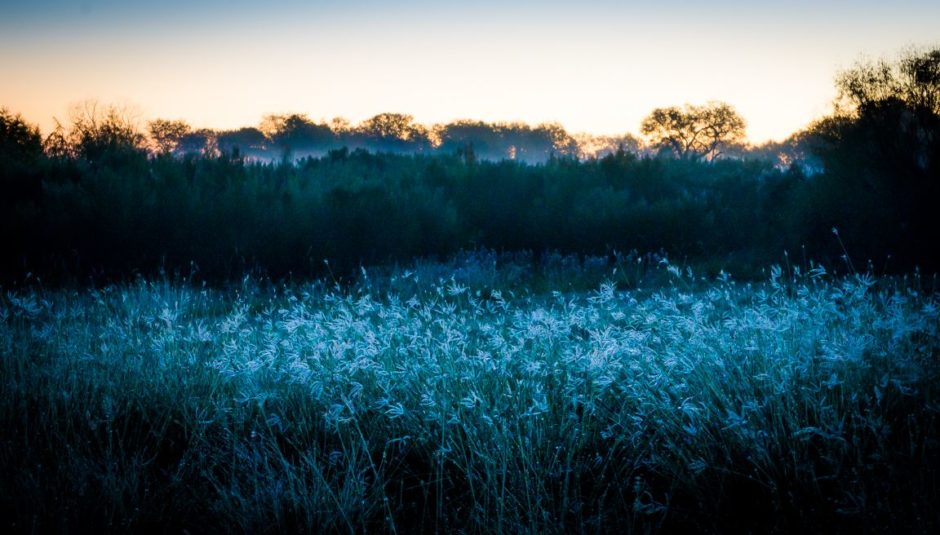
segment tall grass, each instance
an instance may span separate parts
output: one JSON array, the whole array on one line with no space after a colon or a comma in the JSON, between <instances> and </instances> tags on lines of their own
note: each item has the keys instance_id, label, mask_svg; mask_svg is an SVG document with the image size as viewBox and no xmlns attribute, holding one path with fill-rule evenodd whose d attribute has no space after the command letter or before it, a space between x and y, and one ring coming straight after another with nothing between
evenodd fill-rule
<instances>
[{"instance_id":1,"label":"tall grass","mask_svg":"<svg viewBox=\"0 0 940 535\"><path fill-rule=\"evenodd\" d=\"M133 529L380 531L524 532L703 530L867 529L926 532L939 526L937 504L939 299L920 279L831 278L818 268L804 275L774 269L766 284L742 284L728 279L702 281L673 267L669 283L654 288L621 290L609 281L589 291L535 293L499 284L483 264L436 279L433 265L363 277L355 288L335 289L327 282L266 287L248 279L227 290L147 280L93 290L21 290L5 292L0 301L0 499L5 525L26 532L94 526L121 531Z\"/></svg>"}]
</instances>

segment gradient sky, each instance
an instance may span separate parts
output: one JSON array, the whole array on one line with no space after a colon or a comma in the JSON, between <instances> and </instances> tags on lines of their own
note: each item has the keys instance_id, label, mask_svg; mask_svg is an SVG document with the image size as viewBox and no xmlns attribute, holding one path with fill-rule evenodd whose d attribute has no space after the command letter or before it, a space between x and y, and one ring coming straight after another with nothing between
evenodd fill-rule
<instances>
[{"instance_id":1,"label":"gradient sky","mask_svg":"<svg viewBox=\"0 0 940 535\"><path fill-rule=\"evenodd\" d=\"M386 110L409 113L425 124L463 118L529 122L558 121L570 131L615 134L638 131L640 121L655 107L722 100L734 105L747 121L750 140L780 139L829 111L835 73L860 59L893 56L906 46L940 44L940 2L923 0L881 1L641 1L386 1L201 1L166 0L142 3L97 0L0 0L0 104L50 131L54 117L67 121L69 105L88 99L136 107L141 118L183 118L198 127L227 128L258 124L264 113L299 112L319 120L342 116L355 122Z\"/></svg>"}]
</instances>

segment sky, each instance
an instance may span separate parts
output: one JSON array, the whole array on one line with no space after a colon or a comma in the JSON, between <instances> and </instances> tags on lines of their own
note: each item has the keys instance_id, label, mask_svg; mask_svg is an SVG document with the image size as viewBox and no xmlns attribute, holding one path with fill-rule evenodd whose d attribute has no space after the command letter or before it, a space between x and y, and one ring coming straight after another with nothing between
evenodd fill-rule
<instances>
[{"instance_id":1,"label":"sky","mask_svg":"<svg viewBox=\"0 0 940 535\"><path fill-rule=\"evenodd\" d=\"M895 57L906 47L940 45L940 2L923 0L877 1L645 0L522 1L374 0L317 1L173 0L138 2L107 0L0 0L0 104L49 132L57 119L67 125L70 107L88 99L132 108L143 123L152 118L184 119L194 126L224 129L255 125L268 113L304 113L318 121L340 116L356 122L382 112L407 112L426 125L460 119L561 123L568 131L610 135L638 132L640 122L653 108L719 100L733 105L748 123L748 137L754 142L784 138L830 111L835 73L865 58Z\"/></svg>"}]
</instances>

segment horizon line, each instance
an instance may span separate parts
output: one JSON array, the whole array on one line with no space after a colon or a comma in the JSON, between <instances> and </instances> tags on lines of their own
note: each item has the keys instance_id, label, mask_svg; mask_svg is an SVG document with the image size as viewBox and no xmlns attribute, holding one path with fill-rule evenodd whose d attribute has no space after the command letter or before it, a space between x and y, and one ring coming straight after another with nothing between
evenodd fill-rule
<instances>
[{"instance_id":1,"label":"horizon line","mask_svg":"<svg viewBox=\"0 0 940 535\"><path fill-rule=\"evenodd\" d=\"M595 131L580 129L572 129L559 120L540 120L536 122L519 119L492 119L457 116L446 120L422 121L414 114L402 111L384 111L368 114L356 119L339 114L328 118L297 110L264 112L256 122L236 125L211 126L197 123L185 117L165 115L154 115L146 113L140 106L129 101L122 103L105 101L94 98L88 98L70 103L63 120L53 114L45 121L39 121L1 102L0 107L10 113L21 116L27 123L39 129L40 134L44 139L56 131L59 126L68 130L73 124L72 110L88 104L100 106L103 111L112 108L128 115L128 119L143 133L148 134L147 126L150 122L158 120L184 121L193 131L206 130L217 133L237 131L246 128L256 128L260 130L265 118L275 116L301 116L318 125L324 125L333 130L333 122L339 120L345 121L353 128L372 118L385 114L411 116L413 123L427 128L431 130L435 127L463 123L480 123L493 126L523 126L535 129L542 126L555 125L561 126L565 133L573 137L586 136L597 138L631 137L637 140L643 140L647 137L638 132L639 128L614 131ZM762 139L753 139L747 131L748 119L742 115L745 122L745 145L758 146L773 143L781 143L810 127L815 122L827 115L818 115L799 128L779 137L767 136ZM700 105L717 102L727 103L719 99L710 99L702 103L686 102L651 109L650 114L654 109L692 105ZM832 103L828 103L829 113L833 111Z\"/></svg>"}]
</instances>

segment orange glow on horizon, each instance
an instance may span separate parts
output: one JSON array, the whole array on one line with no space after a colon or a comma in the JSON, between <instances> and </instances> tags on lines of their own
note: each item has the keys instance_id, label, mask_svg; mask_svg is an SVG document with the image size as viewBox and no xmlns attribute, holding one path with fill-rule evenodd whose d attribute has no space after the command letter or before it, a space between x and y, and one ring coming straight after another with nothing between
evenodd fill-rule
<instances>
[{"instance_id":1,"label":"orange glow on horizon","mask_svg":"<svg viewBox=\"0 0 940 535\"><path fill-rule=\"evenodd\" d=\"M387 18L337 13L283 20L270 16L198 27L113 25L101 28L61 25L29 32L0 32L0 104L50 132L57 120L67 124L69 105L91 98L104 103L128 104L140 110L143 119L181 118L198 128L229 129L257 125L265 114L295 112L323 121L342 116L355 123L382 112L408 113L426 125L468 118L490 122L560 123L569 133L587 132L598 135L636 133L643 118L655 108L716 100L730 103L745 118L750 142L781 140L829 112L836 71L852 64L861 54L890 55L905 44L936 34L929 17L915 17L874 34L878 20L854 33L836 36L831 27L812 18L777 26L762 18L734 24L723 20L725 12L701 12L673 21L663 15L605 16L583 9L578 17L533 17L529 24L515 24L507 17L423 20L412 10Z\"/></svg>"}]
</instances>

